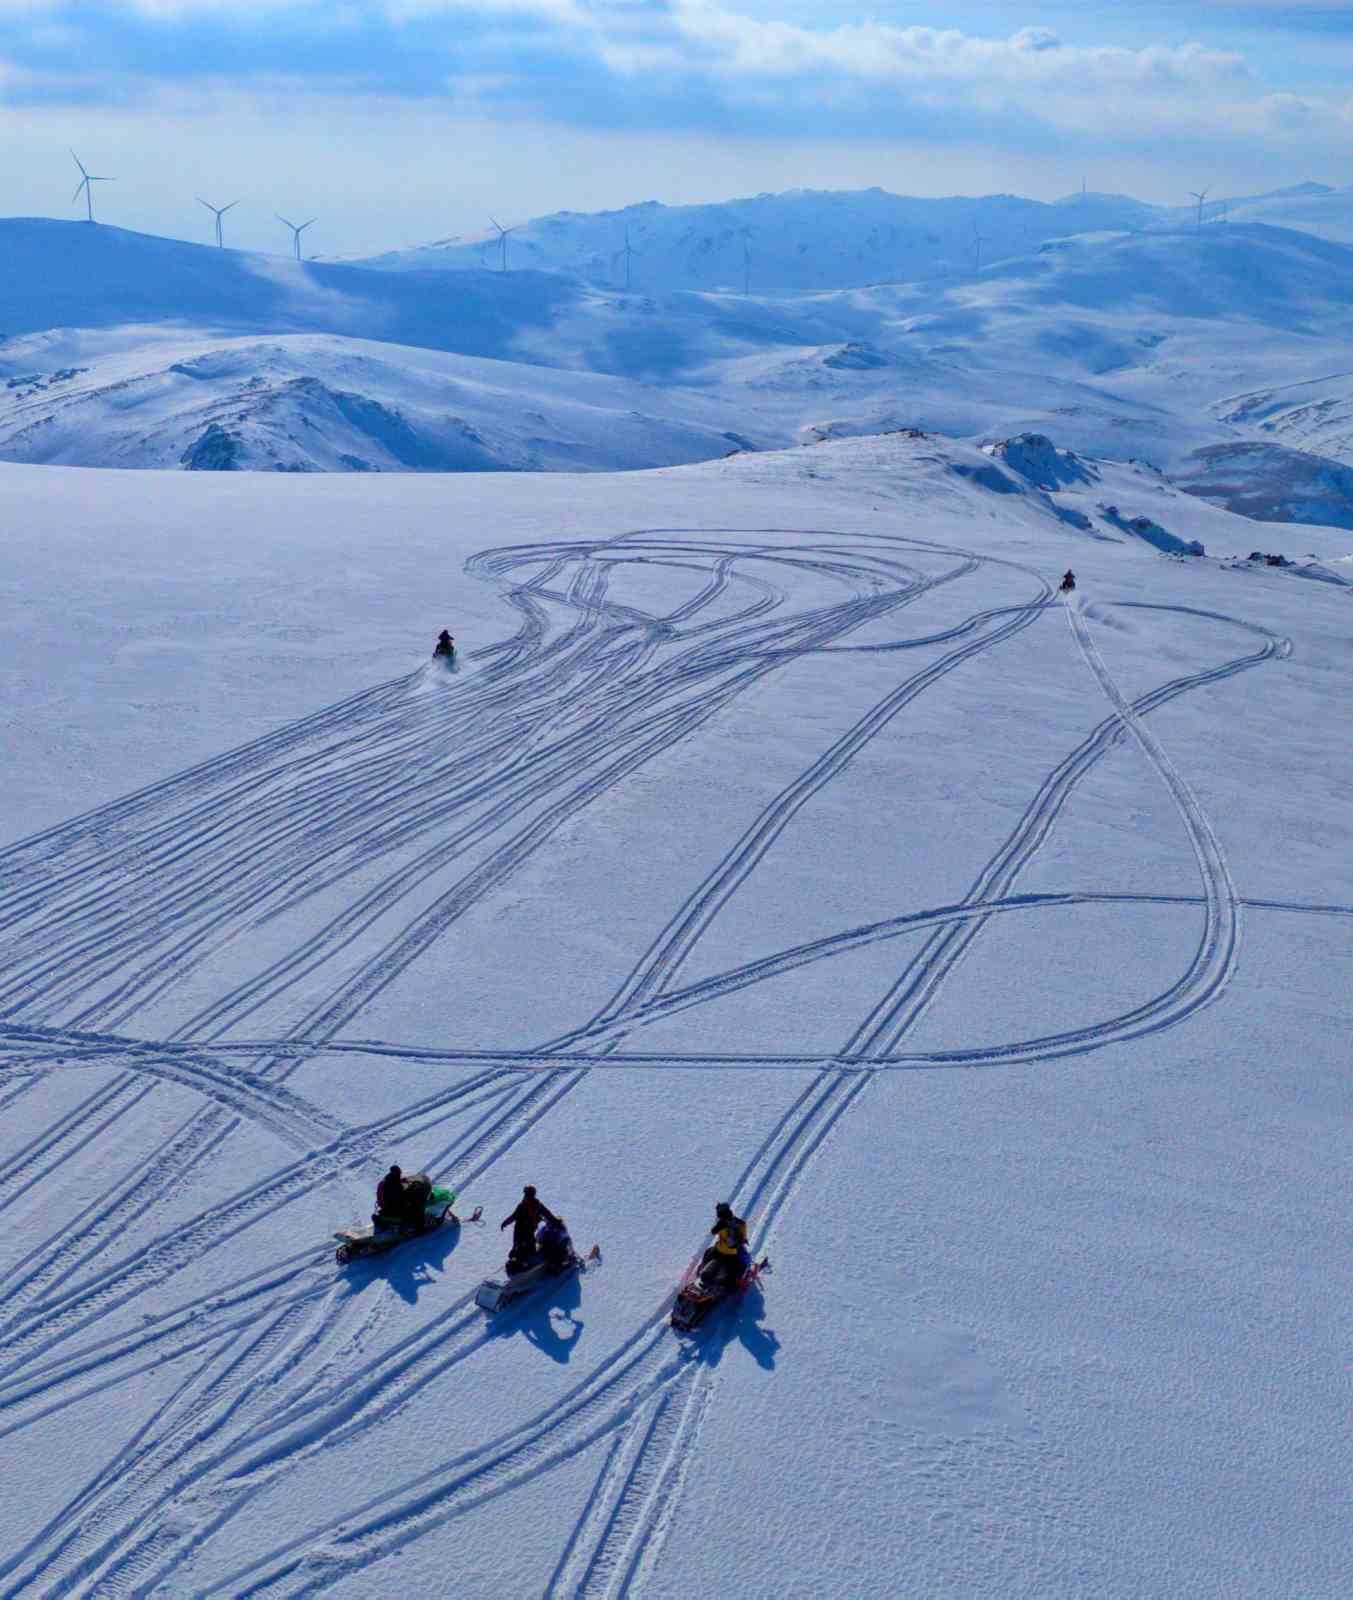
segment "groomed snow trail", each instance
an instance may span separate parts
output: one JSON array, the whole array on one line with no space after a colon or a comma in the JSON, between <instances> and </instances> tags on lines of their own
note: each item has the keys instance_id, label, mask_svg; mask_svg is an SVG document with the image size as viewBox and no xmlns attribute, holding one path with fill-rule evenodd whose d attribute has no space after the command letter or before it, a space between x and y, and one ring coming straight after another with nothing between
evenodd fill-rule
<instances>
[{"instance_id":1,"label":"groomed snow trail","mask_svg":"<svg viewBox=\"0 0 1353 1600\"><path fill-rule=\"evenodd\" d=\"M495 1343L467 1291L443 1318L402 1333L386 1299L345 1294L324 1240L218 1282L206 1303L174 1280L302 1198L326 1189L342 1221L364 1193L373 1163L397 1141L457 1188L485 1176L599 1069L780 1066L804 1081L728 1191L767 1249L786 1210L880 1072L1049 1061L1162 1031L1220 998L1235 968L1242 901L1214 826L1147 719L1156 708L1285 656L1289 643L1235 619L1176 606L1149 608L1175 626L1248 635L1246 651L1128 697L1110 673L1091 630L1096 610L1067 605L1071 650L1110 710L1049 772L953 904L911 907L690 980L691 958L791 825L885 731L953 674L999 670L1002 648L1060 609L1043 577L1013 564L924 540L803 530L641 529L608 541L530 545L482 553L470 570L504 587L519 629L453 674L435 661L0 854L0 1102L11 1107L60 1074L92 1072L95 1085L0 1163L6 1189L46 1182L77 1155L101 1173L87 1203L29 1244L11 1271L0 1323L0 1438L12 1438L94 1395L112 1403L148 1371L173 1367L174 1385L113 1457L72 1487L57 1513L0 1561L0 1595L312 1595L358 1574L376 1588L383 1558L597 1447L599 1471L578 1522L562 1532L549 1594L590 1597L636 1595L657 1567L719 1378L717 1324L698 1342L673 1336L664 1298L550 1403L495 1434L206 1580L213 1544L267 1490L329 1452L394 1424L417 1398L494 1361ZM430 1047L354 1037L361 1013L491 893L523 872L567 823L791 664L823 652L892 664L892 682L743 825L590 1017L531 1047L480 1038ZM1198 950L1174 982L1119 1014L1029 1039L926 1051L907 1040L992 921L1146 903L1203 917ZM1019 893L1020 879L1091 772L1126 748L1167 791L1199 868L1192 894ZM898 944L893 977L827 1054L643 1051L645 1027L856 951ZM363 1123L347 1123L288 1082L313 1057L357 1050L457 1069L444 1086ZM927 629L925 603L997 568L1024 598ZM694 594L663 615L611 597L617 574L646 565L699 579ZM232 1151L246 1128L285 1150L284 1164L245 1185L229 1182ZM105 1165L125 1133L158 1106L165 1132L121 1167ZM1250 902L1275 910L1348 917L1350 907Z\"/></svg>"}]
</instances>

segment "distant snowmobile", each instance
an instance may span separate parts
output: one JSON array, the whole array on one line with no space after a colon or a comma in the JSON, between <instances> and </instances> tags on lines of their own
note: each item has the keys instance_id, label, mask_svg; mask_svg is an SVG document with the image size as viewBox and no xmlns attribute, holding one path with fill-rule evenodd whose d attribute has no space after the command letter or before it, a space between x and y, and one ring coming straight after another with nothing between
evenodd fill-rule
<instances>
[{"instance_id":1,"label":"distant snowmobile","mask_svg":"<svg viewBox=\"0 0 1353 1600\"><path fill-rule=\"evenodd\" d=\"M502 1277L485 1279L476 1293L475 1302L483 1311L494 1312L547 1282L585 1271L588 1263L600 1260L599 1246L595 1244L586 1257L578 1257L562 1219L555 1218L542 1223L536 1236L534 1248L528 1253L514 1249L509 1255Z\"/></svg>"},{"instance_id":2,"label":"distant snowmobile","mask_svg":"<svg viewBox=\"0 0 1353 1600\"><path fill-rule=\"evenodd\" d=\"M455 640L444 628L439 635L433 653L434 657L455 657Z\"/></svg>"},{"instance_id":3,"label":"distant snowmobile","mask_svg":"<svg viewBox=\"0 0 1353 1600\"><path fill-rule=\"evenodd\" d=\"M1076 581L1074 573L1069 569L1064 575L1061 581L1060 588L1061 592L1067 592L1075 590L1076 586Z\"/></svg>"},{"instance_id":4,"label":"distant snowmobile","mask_svg":"<svg viewBox=\"0 0 1353 1600\"><path fill-rule=\"evenodd\" d=\"M453 1210L456 1194L447 1188L435 1186L425 1173L418 1173L404 1180L405 1193L404 1210L398 1218L376 1212L369 1227L357 1226L336 1232L334 1236L339 1242L335 1255L339 1264L383 1253L408 1240L424 1235L448 1223L458 1227L459 1221Z\"/></svg>"},{"instance_id":5,"label":"distant snowmobile","mask_svg":"<svg viewBox=\"0 0 1353 1600\"><path fill-rule=\"evenodd\" d=\"M722 1263L709 1258L693 1261L679 1287L670 1317L670 1325L679 1332L689 1332L699 1326L718 1305L741 1294L770 1270L769 1257L759 1259L743 1267L736 1278L730 1278Z\"/></svg>"}]
</instances>

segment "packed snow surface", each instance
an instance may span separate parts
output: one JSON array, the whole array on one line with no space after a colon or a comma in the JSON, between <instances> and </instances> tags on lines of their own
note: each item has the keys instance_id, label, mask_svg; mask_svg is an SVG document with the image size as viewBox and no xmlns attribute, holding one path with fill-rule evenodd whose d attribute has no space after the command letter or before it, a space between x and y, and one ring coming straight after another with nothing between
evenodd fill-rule
<instances>
[{"instance_id":1,"label":"packed snow surface","mask_svg":"<svg viewBox=\"0 0 1353 1600\"><path fill-rule=\"evenodd\" d=\"M627 475L214 476L3 466L7 844L0 857L5 1298L0 1313L1 1596L757 1596L1273 1600L1353 1593L1347 1474L1353 876L1353 643L1348 534L1251 522L1172 487L1159 472L1026 436L987 451L917 433ZM498 1224L530 1181L601 1264L489 1319L472 1298L505 1253ZM332 1232L365 1216L391 1159L452 1185L464 1222L371 1262L338 1267ZM725 1197L745 1215L770 1274L691 1338L667 1326L672 1292ZM461 650L451 666L428 657L444 623ZM1208 553L1166 556L1139 523ZM1237 561L1257 545L1296 566Z\"/></svg>"}]
</instances>

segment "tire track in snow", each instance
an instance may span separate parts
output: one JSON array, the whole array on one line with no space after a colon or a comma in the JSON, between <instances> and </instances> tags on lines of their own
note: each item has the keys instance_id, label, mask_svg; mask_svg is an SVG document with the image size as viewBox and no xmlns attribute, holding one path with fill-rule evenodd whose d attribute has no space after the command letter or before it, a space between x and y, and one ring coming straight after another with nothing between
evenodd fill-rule
<instances>
[{"instance_id":1,"label":"tire track in snow","mask_svg":"<svg viewBox=\"0 0 1353 1600\"><path fill-rule=\"evenodd\" d=\"M669 1498L660 1495L655 1499L653 1494L639 1496L631 1491L627 1503L632 1509L638 1501L648 1509L631 1517L628 1509L622 1517L607 1515L607 1528L611 1530L602 1546L591 1548L588 1557L589 1566L594 1575L605 1569L612 1573L637 1571L636 1563L642 1564L649 1539L649 1534L641 1534L640 1530L652 1527L662 1520L657 1508ZM830 1074L829 1097L844 1099L848 1089L850 1100L861 1091L868 1078L860 1073L840 1072ZM665 1463L670 1461L670 1455L663 1455L656 1445L644 1444L638 1451L638 1461L649 1463L643 1470L651 1475L642 1481L656 1483L670 1481L665 1468L654 1469L654 1463L660 1459ZM765 641L763 648L770 655L790 656L805 647L801 641L783 637ZM830 1103L820 1107L815 1101L812 1110L805 1113L810 1121L830 1109ZM668 1439L670 1435L661 1428L650 1437ZM662 1414L669 1419L674 1413L669 1406ZM615 1529L628 1530L619 1541ZM577 1056L569 1058L576 1067L582 1065ZM779 1191L772 1187L766 1191L771 1198ZM691 1392L695 1393L695 1379L689 1379ZM627 1586L630 1580L627 1576L623 1581ZM661 995L662 989L660 984L656 992ZM578 1547L584 1549L586 1541Z\"/></svg>"},{"instance_id":2,"label":"tire track in snow","mask_svg":"<svg viewBox=\"0 0 1353 1600\"><path fill-rule=\"evenodd\" d=\"M220 1128L220 1118L207 1113L204 1118L191 1119L180 1131L179 1141L162 1149L159 1159L172 1173L183 1170L219 1146L220 1139L212 1136L228 1134L229 1128ZM51 1250L51 1241L47 1241L47 1273L58 1272L70 1273L79 1262L88 1260L103 1248L103 1242L115 1236L117 1217L110 1218L105 1209L101 1225L95 1230L83 1226L83 1222L69 1230L63 1247L59 1252ZM126 1187L119 1202L124 1213L135 1204L132 1188ZM43 1284L29 1279L24 1285L25 1295L39 1293Z\"/></svg>"},{"instance_id":3,"label":"tire track in snow","mask_svg":"<svg viewBox=\"0 0 1353 1600\"><path fill-rule=\"evenodd\" d=\"M657 1430L665 1409L655 1402L646 1431L636 1448L627 1452L623 1438L608 1457L601 1480L557 1572L551 1592L578 1597L625 1595L637 1573L651 1571L675 1508L674 1492L658 1489L667 1480L679 1483L679 1464L712 1396L715 1376L706 1370L693 1376L681 1416L695 1418L688 1427ZM1198 986L1204 1003L1219 991L1233 965L1236 895L1219 848L1200 809L1172 768L1157 743L1148 752L1180 806L1203 873L1207 903L1218 908L1204 935L1201 965L1217 969L1203 974ZM1012 868L1004 885L1007 889L1046 833L1087 764L1073 762L1056 771L997 862ZM932 937L934 953L923 952L914 964L927 999L932 998L962 953L985 924L986 918L964 921ZM1097 675L1124 725L1141 730L1140 720L1098 662ZM899 1015L893 1006L888 1021L893 1046L919 1020L921 1005ZM878 1033L871 1017L842 1052L848 1058L861 1035L872 1044ZM1081 749L1106 748L1103 725ZM1093 648L1082 626L1076 630L1079 644ZM851 1093L861 1093L869 1078L859 1075ZM955 934L957 949L944 950L944 942ZM1229 926L1223 904L1231 911Z\"/></svg>"},{"instance_id":4,"label":"tire track in snow","mask_svg":"<svg viewBox=\"0 0 1353 1600\"><path fill-rule=\"evenodd\" d=\"M814 1104L809 1111L808 1120L809 1125L822 1112L822 1108L832 1096L833 1090L828 1090L820 1104ZM860 1079L853 1083L848 1083L842 1090L838 1090L843 1101L847 1101L859 1091ZM777 1198L772 1197L768 1207L768 1215L774 1213L777 1207ZM776 1169L776 1163L771 1164L771 1175ZM811 1147L816 1147L818 1140ZM829 1120L835 1120L834 1116Z\"/></svg>"},{"instance_id":5,"label":"tire track in snow","mask_svg":"<svg viewBox=\"0 0 1353 1600\"><path fill-rule=\"evenodd\" d=\"M307 1595L319 1592L422 1535L535 1478L628 1424L649 1399L659 1395L697 1360L696 1348L673 1339L666 1325L669 1295L635 1333L553 1406L486 1445L465 1453L244 1567L199 1592L204 1595ZM767 1242L781 1209L820 1147L866 1081L860 1074L819 1073L758 1149L733 1197L746 1210L758 1208L758 1249Z\"/></svg>"},{"instance_id":6,"label":"tire track in snow","mask_svg":"<svg viewBox=\"0 0 1353 1600\"><path fill-rule=\"evenodd\" d=\"M1285 642L1267 635L1265 645L1256 652L1205 671L1175 679L1142 696L1134 708L1119 697L1113 700L1116 715L1100 725L1049 775L1015 829L983 869L965 900L971 906L1008 896L1021 873L1042 846L1070 796L1094 765L1132 730L1142 726L1142 714L1191 689L1232 677L1280 654ZM845 1060L898 1058L900 1042L930 1004L939 987L986 925L984 918L935 930L922 953L906 968L846 1046ZM1182 980L1146 1006L1147 1016L1168 1010L1181 993L1186 1000L1200 984L1202 1004L1215 991L1208 976L1209 954L1205 947ZM973 1062L1027 1056L1030 1047L1023 1043L990 1051L929 1052L904 1058L913 1061ZM1088 1030L1070 1030L1064 1037L1080 1045L1095 1040L1112 1043L1144 1010L1136 1007L1126 1018ZM1197 853L1200 847L1194 840L1195 818L1185 815L1186 829ZM1213 878L1205 875L1205 898L1214 896ZM1212 869L1199 854L1200 865L1207 875ZM1205 946L1213 936L1211 920Z\"/></svg>"}]
</instances>

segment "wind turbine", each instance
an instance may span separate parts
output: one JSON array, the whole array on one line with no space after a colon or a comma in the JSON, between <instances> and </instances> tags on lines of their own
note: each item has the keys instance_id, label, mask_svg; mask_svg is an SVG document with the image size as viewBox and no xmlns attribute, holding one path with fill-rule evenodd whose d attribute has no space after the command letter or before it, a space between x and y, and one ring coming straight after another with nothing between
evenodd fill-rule
<instances>
[{"instance_id":1,"label":"wind turbine","mask_svg":"<svg viewBox=\"0 0 1353 1600\"><path fill-rule=\"evenodd\" d=\"M744 234L743 240L744 270L744 295L750 295L750 246L747 238Z\"/></svg>"},{"instance_id":2,"label":"wind turbine","mask_svg":"<svg viewBox=\"0 0 1353 1600\"><path fill-rule=\"evenodd\" d=\"M625 242L623 248L612 255L612 262L617 257L623 255L625 259L625 288L628 293L631 288L631 260L633 256L643 254L640 251L634 250L630 242L628 227L626 227L624 233Z\"/></svg>"},{"instance_id":3,"label":"wind turbine","mask_svg":"<svg viewBox=\"0 0 1353 1600\"><path fill-rule=\"evenodd\" d=\"M223 247L222 219L223 215L240 203L238 200L220 208L214 206L200 197L197 197L200 203L214 214L215 222L216 240L218 247Z\"/></svg>"},{"instance_id":4,"label":"wind turbine","mask_svg":"<svg viewBox=\"0 0 1353 1600\"><path fill-rule=\"evenodd\" d=\"M310 219L306 222L299 225L293 223L279 214L275 213L276 218L293 231L295 254L298 263L302 258L301 251L300 236L303 231L314 223L315 219Z\"/></svg>"},{"instance_id":5,"label":"wind turbine","mask_svg":"<svg viewBox=\"0 0 1353 1600\"><path fill-rule=\"evenodd\" d=\"M72 149L70 152L82 175L81 182L77 186L72 198L72 204L78 199L82 190L84 191L87 205L87 221L93 224L92 199L92 183L99 181L117 181L114 179L88 173Z\"/></svg>"},{"instance_id":6,"label":"wind turbine","mask_svg":"<svg viewBox=\"0 0 1353 1600\"><path fill-rule=\"evenodd\" d=\"M1190 191L1191 196L1197 201L1197 221L1196 226L1199 231L1202 224L1204 203L1209 190L1205 189L1201 192Z\"/></svg>"},{"instance_id":7,"label":"wind turbine","mask_svg":"<svg viewBox=\"0 0 1353 1600\"><path fill-rule=\"evenodd\" d=\"M976 263L976 271L980 274L981 267L982 247L984 243L988 241L986 237L980 234L975 223L973 229Z\"/></svg>"},{"instance_id":8,"label":"wind turbine","mask_svg":"<svg viewBox=\"0 0 1353 1600\"><path fill-rule=\"evenodd\" d=\"M510 228L504 228L490 214L490 220L498 232L501 251L501 271L507 272L507 238L513 232L517 231L517 226Z\"/></svg>"}]
</instances>

